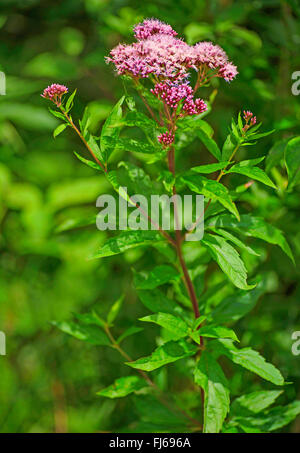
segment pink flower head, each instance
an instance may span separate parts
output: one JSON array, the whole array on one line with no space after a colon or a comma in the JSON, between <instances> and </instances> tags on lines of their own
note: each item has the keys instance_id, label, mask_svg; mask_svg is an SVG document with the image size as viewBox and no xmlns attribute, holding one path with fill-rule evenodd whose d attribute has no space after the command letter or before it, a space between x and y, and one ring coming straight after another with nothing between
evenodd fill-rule
<instances>
[{"instance_id":1,"label":"pink flower head","mask_svg":"<svg viewBox=\"0 0 300 453\"><path fill-rule=\"evenodd\" d=\"M187 97L185 102L183 106L183 111L188 115L196 115L204 112L207 110L207 106L205 102L202 99L198 98L195 101L192 95L191 95Z\"/></svg>"},{"instance_id":2,"label":"pink flower head","mask_svg":"<svg viewBox=\"0 0 300 453\"><path fill-rule=\"evenodd\" d=\"M158 136L158 140L164 147L168 147L169 146L173 143L175 139L175 135L171 132L167 131Z\"/></svg>"},{"instance_id":3,"label":"pink flower head","mask_svg":"<svg viewBox=\"0 0 300 453\"><path fill-rule=\"evenodd\" d=\"M236 76L238 74L237 67L231 63L229 62L227 63L221 67L218 73L218 77L220 77L224 78L225 81L229 82L233 80Z\"/></svg>"},{"instance_id":4,"label":"pink flower head","mask_svg":"<svg viewBox=\"0 0 300 453\"><path fill-rule=\"evenodd\" d=\"M66 86L58 84L52 84L45 89L41 95L43 98L48 99L53 102L58 106L60 106L61 102L62 96L68 92L68 88Z\"/></svg>"},{"instance_id":5,"label":"pink flower head","mask_svg":"<svg viewBox=\"0 0 300 453\"><path fill-rule=\"evenodd\" d=\"M244 127L243 126L243 131L245 132L252 126L256 124L256 118L251 111L245 111L244 109L243 113L243 117L246 123Z\"/></svg>"},{"instance_id":6,"label":"pink flower head","mask_svg":"<svg viewBox=\"0 0 300 453\"><path fill-rule=\"evenodd\" d=\"M236 66L229 62L228 57L225 51L219 46L215 45L210 42L203 41L198 43L191 47L189 52L186 56L186 63L188 67L194 67L197 71L200 67L202 68L206 66L208 70L218 71L216 74L217 77L221 77L228 82L233 80L236 76L238 72Z\"/></svg>"},{"instance_id":7,"label":"pink flower head","mask_svg":"<svg viewBox=\"0 0 300 453\"><path fill-rule=\"evenodd\" d=\"M194 66L206 65L211 69L216 69L224 65L228 62L228 58L224 50L219 46L215 45L210 42L203 41L196 44L192 47L190 57L191 61Z\"/></svg>"},{"instance_id":8,"label":"pink flower head","mask_svg":"<svg viewBox=\"0 0 300 453\"><path fill-rule=\"evenodd\" d=\"M155 85L154 89L150 90L154 95L164 101L168 105L172 108L176 109L178 106L180 101L192 95L193 90L192 89L187 82L180 84L173 83L167 82L162 82Z\"/></svg>"},{"instance_id":9,"label":"pink flower head","mask_svg":"<svg viewBox=\"0 0 300 453\"><path fill-rule=\"evenodd\" d=\"M171 26L167 24L156 19L147 19L140 23L134 27L134 34L136 39L140 41L148 38L153 35L158 34L168 35L172 36L176 36L177 32L173 30Z\"/></svg>"},{"instance_id":10,"label":"pink flower head","mask_svg":"<svg viewBox=\"0 0 300 453\"><path fill-rule=\"evenodd\" d=\"M185 64L184 66L185 55L189 46L183 41L171 35L161 34L154 34L148 38L129 45L120 44L111 51L109 56L106 60L114 64L119 75L127 74L136 77L146 78L152 73L159 77L166 78L182 78L187 76Z\"/></svg>"}]
</instances>

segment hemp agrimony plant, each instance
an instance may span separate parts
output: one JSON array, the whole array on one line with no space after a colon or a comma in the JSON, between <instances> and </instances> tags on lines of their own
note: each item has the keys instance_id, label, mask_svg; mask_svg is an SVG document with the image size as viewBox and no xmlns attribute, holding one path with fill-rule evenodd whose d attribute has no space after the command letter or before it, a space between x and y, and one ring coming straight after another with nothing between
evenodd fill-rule
<instances>
[{"instance_id":1,"label":"hemp agrimony plant","mask_svg":"<svg viewBox=\"0 0 300 453\"><path fill-rule=\"evenodd\" d=\"M141 272L134 271L134 284L139 299L151 314L141 318L138 327L134 319L131 327L122 332L114 325L123 303L123 296L113 304L106 318L95 312L77 316L76 322L55 323L59 328L81 340L116 349L130 371L97 394L103 397L120 398L135 394L145 402L151 422L148 426L138 423L129 431L140 430L198 432L258 432L275 430L288 423L300 412L298 402L283 407L269 408L283 390L270 389L270 385L283 387L284 379L279 370L251 348L238 347L239 340L231 325L249 313L264 292L265 282L259 275L248 282L246 267L240 254L257 258L258 252L248 239L256 238L278 246L293 260L289 246L280 230L247 212L241 198L255 181L276 188L269 176L258 166L265 157L239 161L239 151L253 144L271 132L258 132L261 125L250 111L244 111L231 123L228 135L221 149L213 138L213 129L203 118L211 111L215 93L210 91L212 79L219 78L231 83L237 75L237 68L229 60L223 49L209 42L200 42L192 47L180 39L170 25L151 19L137 25L134 30L136 40L132 45L121 44L112 50L107 60L123 79L125 94L114 107L103 126L99 138L89 132L90 114L87 107L77 127L71 113L76 91L67 98L68 87L56 84L46 88L42 96L55 104L56 109L50 111L63 122L54 132L55 137L70 126L80 138L93 160L75 154L83 163L103 173L121 199L134 210L136 222L124 226L110 236L93 257L102 258L123 253L132 248L152 249L153 256L159 255L159 265ZM270 383L268 388L239 396L230 404L231 375L225 370L228 361L246 369ZM143 335L141 323L153 323L162 328L157 347L151 354L141 358L131 358L122 345L126 337ZM194 398L191 405L161 381L161 368L176 362L172 369L172 376L176 383L176 373L184 374ZM186 228L182 228L181 195L199 194L206 200L203 212L192 220ZM213 162L202 162L201 155L191 168L177 167L178 158L183 163L186 148L198 138L212 156ZM161 197L160 211L172 208L173 227L166 231L147 209L147 203L153 194L166 197ZM115 151L132 152L131 159L112 166L110 157ZM233 173L245 176L245 183L231 191L225 186ZM204 237L196 241L188 241L199 224L204 224ZM118 230L116 219L111 217L106 225ZM224 278L218 273L217 266L223 272ZM143 194L138 199L134 193Z\"/></svg>"}]
</instances>

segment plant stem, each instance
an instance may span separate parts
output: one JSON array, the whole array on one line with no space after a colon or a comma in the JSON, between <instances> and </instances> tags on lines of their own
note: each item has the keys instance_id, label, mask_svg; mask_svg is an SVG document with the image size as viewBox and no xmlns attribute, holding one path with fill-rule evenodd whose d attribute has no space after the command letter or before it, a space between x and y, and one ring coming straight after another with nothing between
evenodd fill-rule
<instances>
[{"instance_id":1,"label":"plant stem","mask_svg":"<svg viewBox=\"0 0 300 453\"><path fill-rule=\"evenodd\" d=\"M106 174L108 174L108 170L106 165L104 166L99 160L96 156L91 148L79 130L70 117L61 106L58 106L69 123L72 128L73 128L80 138L94 159L103 170ZM144 211L138 204L132 201L131 201L146 219L150 221L155 227L165 238L172 246L175 246L175 242L171 236L165 231L146 213Z\"/></svg>"},{"instance_id":2,"label":"plant stem","mask_svg":"<svg viewBox=\"0 0 300 453\"><path fill-rule=\"evenodd\" d=\"M225 172L226 169L231 162L239 148L241 144L240 142L239 144L237 144L232 153L228 161L228 163L220 172L216 180L218 182L220 182L221 178L224 176ZM203 212L196 220L191 226L186 234L189 234L193 232L196 227L199 223L202 218L203 218L205 213L209 207L212 201L210 198ZM185 236L184 234L183 239Z\"/></svg>"},{"instance_id":3,"label":"plant stem","mask_svg":"<svg viewBox=\"0 0 300 453\"><path fill-rule=\"evenodd\" d=\"M173 190L174 209L175 223L175 227L176 249L180 264L183 272L185 284L186 286L192 303L195 319L199 318L200 316L199 308L196 293L191 279L185 261L182 251L182 238L180 232L178 228L179 222L178 214L177 197L176 186L174 183ZM168 156L169 171L173 174L174 178L176 178L175 159L175 147L173 146L169 149ZM204 391L201 387L201 393L202 407L204 411ZM200 336L200 348L203 348L204 344L203 337ZM197 327L200 328L200 325Z\"/></svg>"},{"instance_id":4,"label":"plant stem","mask_svg":"<svg viewBox=\"0 0 300 453\"><path fill-rule=\"evenodd\" d=\"M96 156L91 148L79 130L70 117L62 107L60 105L60 108L63 114L69 123L72 128L73 128L80 138L90 153L94 159L103 170L106 174L107 173L107 169L106 166L104 166Z\"/></svg>"},{"instance_id":5,"label":"plant stem","mask_svg":"<svg viewBox=\"0 0 300 453\"><path fill-rule=\"evenodd\" d=\"M202 427L199 423L199 421L188 415L185 411L180 408L173 409L173 408L165 398L162 394L162 392L156 384L149 377L143 370L135 369L143 377L150 387L154 388L159 394L159 399L163 405L164 405L172 412L176 415L178 415L176 410L182 414L186 418L195 425L198 429L202 429ZM128 362L133 362L133 360L121 347L117 342L111 332L107 324L105 327L105 331L113 346Z\"/></svg>"}]
</instances>

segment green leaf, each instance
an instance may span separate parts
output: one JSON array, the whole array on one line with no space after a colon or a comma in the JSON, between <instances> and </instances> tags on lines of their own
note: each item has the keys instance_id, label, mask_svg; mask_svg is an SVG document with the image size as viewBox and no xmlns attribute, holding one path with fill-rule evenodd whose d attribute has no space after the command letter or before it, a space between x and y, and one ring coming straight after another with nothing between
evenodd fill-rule
<instances>
[{"instance_id":1,"label":"green leaf","mask_svg":"<svg viewBox=\"0 0 300 453\"><path fill-rule=\"evenodd\" d=\"M141 358L133 362L127 362L126 364L133 368L134 368L146 371L151 371L178 360L194 355L198 350L197 346L188 343L184 340L177 341L170 341L157 348L150 356Z\"/></svg>"},{"instance_id":2,"label":"green leaf","mask_svg":"<svg viewBox=\"0 0 300 453\"><path fill-rule=\"evenodd\" d=\"M80 129L84 137L86 134L86 133L88 130L91 120L90 111L88 106L87 106L84 111L84 113L81 121L79 121L80 127Z\"/></svg>"},{"instance_id":3,"label":"green leaf","mask_svg":"<svg viewBox=\"0 0 300 453\"><path fill-rule=\"evenodd\" d=\"M107 316L107 321L109 325L112 325L118 314L122 306L124 298L124 296L121 296L112 306Z\"/></svg>"},{"instance_id":4,"label":"green leaf","mask_svg":"<svg viewBox=\"0 0 300 453\"><path fill-rule=\"evenodd\" d=\"M124 101L125 97L124 95L116 104L107 118L102 128L100 139L101 150L105 163L108 159L115 146L116 140L118 138L121 128L118 124L122 118L122 105ZM109 140L106 139L109 138Z\"/></svg>"},{"instance_id":5,"label":"green leaf","mask_svg":"<svg viewBox=\"0 0 300 453\"><path fill-rule=\"evenodd\" d=\"M188 336L190 330L188 326L182 319L171 314L165 313L158 313L141 318L140 317L140 321L151 322L156 324L162 327L175 334L176 338L172 338L175 340Z\"/></svg>"},{"instance_id":6,"label":"green leaf","mask_svg":"<svg viewBox=\"0 0 300 453\"><path fill-rule=\"evenodd\" d=\"M126 116L124 121L123 124L130 127L136 127L140 128L147 136L149 135L153 140L155 137L156 125L155 121L151 119L147 116L141 112L135 111L130 111Z\"/></svg>"},{"instance_id":7,"label":"green leaf","mask_svg":"<svg viewBox=\"0 0 300 453\"><path fill-rule=\"evenodd\" d=\"M62 232L81 227L83 227L91 225L96 224L97 215L92 215L84 218L78 217L80 218L71 218L67 219L61 223L61 224L56 227L55 232L58 233Z\"/></svg>"},{"instance_id":8,"label":"green leaf","mask_svg":"<svg viewBox=\"0 0 300 453\"><path fill-rule=\"evenodd\" d=\"M140 140L136 140L128 138L119 138L116 145L116 148L120 150L128 151L138 153L150 154L159 153L161 149L150 144Z\"/></svg>"},{"instance_id":9,"label":"green leaf","mask_svg":"<svg viewBox=\"0 0 300 453\"><path fill-rule=\"evenodd\" d=\"M225 168L229 163L229 161L226 161L222 162L214 163L212 164L202 165L194 167L191 168L191 171L196 173L205 174L213 173L214 172Z\"/></svg>"},{"instance_id":10,"label":"green leaf","mask_svg":"<svg viewBox=\"0 0 300 453\"><path fill-rule=\"evenodd\" d=\"M68 124L64 123L62 124L61 124L55 129L53 133L53 137L55 138L65 130L68 126Z\"/></svg>"},{"instance_id":11,"label":"green leaf","mask_svg":"<svg viewBox=\"0 0 300 453\"><path fill-rule=\"evenodd\" d=\"M300 137L295 137L288 142L285 149L285 162L287 170L289 182L288 183L288 188L291 189L296 185L300 183Z\"/></svg>"},{"instance_id":12,"label":"green leaf","mask_svg":"<svg viewBox=\"0 0 300 453\"><path fill-rule=\"evenodd\" d=\"M246 139L249 140L256 140L267 136L273 133L274 133L275 129L273 130L261 133L253 133L253 128L252 130L250 129L249 133L246 134Z\"/></svg>"},{"instance_id":13,"label":"green leaf","mask_svg":"<svg viewBox=\"0 0 300 453\"><path fill-rule=\"evenodd\" d=\"M227 231L222 229L214 228L213 230L214 232L228 240L237 246L241 249L246 251L250 254L257 256L259 256L259 254L255 252L252 248L248 246L243 242L239 239Z\"/></svg>"},{"instance_id":14,"label":"green leaf","mask_svg":"<svg viewBox=\"0 0 300 453\"><path fill-rule=\"evenodd\" d=\"M148 231L138 230L136 231L124 231L118 236L108 239L102 246L99 251L90 256L90 260L91 259L101 258L118 254L125 252L126 250L142 246L147 246L162 240L162 236L158 233L154 231Z\"/></svg>"},{"instance_id":15,"label":"green leaf","mask_svg":"<svg viewBox=\"0 0 300 453\"><path fill-rule=\"evenodd\" d=\"M72 109L73 105L74 98L76 94L77 90L76 88L71 95L69 97L66 103L65 108L67 113Z\"/></svg>"},{"instance_id":16,"label":"green leaf","mask_svg":"<svg viewBox=\"0 0 300 453\"><path fill-rule=\"evenodd\" d=\"M221 161L222 157L221 152L216 142L202 129L198 129L197 131L197 135L198 137L202 142L210 153L219 161Z\"/></svg>"},{"instance_id":17,"label":"green leaf","mask_svg":"<svg viewBox=\"0 0 300 453\"><path fill-rule=\"evenodd\" d=\"M66 121L66 120L65 116L61 112L54 110L50 108L49 109L50 113L54 116L64 121Z\"/></svg>"},{"instance_id":18,"label":"green leaf","mask_svg":"<svg viewBox=\"0 0 300 453\"><path fill-rule=\"evenodd\" d=\"M232 213L239 219L239 214L236 207L229 194L227 188L220 183L216 181L208 179L199 175L193 175L187 176L181 178L188 186L191 190L197 193L204 195L206 198L218 201L220 203Z\"/></svg>"},{"instance_id":19,"label":"green leaf","mask_svg":"<svg viewBox=\"0 0 300 453\"><path fill-rule=\"evenodd\" d=\"M236 173L244 175L252 179L254 179L260 182L273 188L277 188L276 187L272 181L268 176L262 169L258 167L252 166L251 161L252 160L246 160L234 165L231 168L225 172L228 173Z\"/></svg>"},{"instance_id":20,"label":"green leaf","mask_svg":"<svg viewBox=\"0 0 300 453\"><path fill-rule=\"evenodd\" d=\"M116 342L119 344L126 338L130 336L140 332L143 331L143 328L135 326L132 326L127 329L117 338Z\"/></svg>"},{"instance_id":21,"label":"green leaf","mask_svg":"<svg viewBox=\"0 0 300 453\"><path fill-rule=\"evenodd\" d=\"M86 159L76 152L74 151L75 156L82 162L89 166L90 168L102 171L102 169L99 164L90 160Z\"/></svg>"},{"instance_id":22,"label":"green leaf","mask_svg":"<svg viewBox=\"0 0 300 453\"><path fill-rule=\"evenodd\" d=\"M250 348L244 348L240 349L236 348L231 340L216 340L218 343L217 349L219 353L226 355L227 357L235 363L255 373L264 379L276 385L284 385L284 379L279 370L273 365L269 363L256 351Z\"/></svg>"},{"instance_id":23,"label":"green leaf","mask_svg":"<svg viewBox=\"0 0 300 453\"><path fill-rule=\"evenodd\" d=\"M234 419L242 428L246 432L271 432L279 429L287 425L293 421L300 413L300 401L295 401L285 406L279 406L268 411L260 416L252 417L238 417Z\"/></svg>"},{"instance_id":24,"label":"green leaf","mask_svg":"<svg viewBox=\"0 0 300 453\"><path fill-rule=\"evenodd\" d=\"M223 326L211 325L207 325L197 330L197 332L200 336L212 338L227 338L231 339L235 341L239 341L235 333L232 329Z\"/></svg>"},{"instance_id":25,"label":"green leaf","mask_svg":"<svg viewBox=\"0 0 300 453\"><path fill-rule=\"evenodd\" d=\"M222 150L222 159L220 160L226 161L230 159L233 153L238 146L238 144L237 140L231 132L227 137L224 143Z\"/></svg>"},{"instance_id":26,"label":"green leaf","mask_svg":"<svg viewBox=\"0 0 300 453\"><path fill-rule=\"evenodd\" d=\"M96 157L103 163L105 162L105 157L97 143L95 137L94 138L91 134L87 133L86 140L89 146L93 152Z\"/></svg>"},{"instance_id":27,"label":"green leaf","mask_svg":"<svg viewBox=\"0 0 300 453\"><path fill-rule=\"evenodd\" d=\"M212 226L217 227L234 229L247 236L259 238L269 243L279 246L291 259L294 262L293 254L281 230L267 223L261 218L252 216L248 214L242 215L239 222L231 216L226 214L222 214L208 220L207 226Z\"/></svg>"},{"instance_id":28,"label":"green leaf","mask_svg":"<svg viewBox=\"0 0 300 453\"><path fill-rule=\"evenodd\" d=\"M221 429L225 418L229 411L229 406L230 402L229 397L229 387L228 382L220 366L213 356L206 351L203 351L194 373L194 377L196 384L200 386L204 391L204 422L203 433L218 433Z\"/></svg>"},{"instance_id":29,"label":"green leaf","mask_svg":"<svg viewBox=\"0 0 300 453\"><path fill-rule=\"evenodd\" d=\"M231 295L227 297L219 304L213 310L209 315L209 319L213 320L214 322L221 323L235 322L247 314L253 309L257 302L259 298L265 291L265 286L263 282L259 282L259 283L255 289L246 292L243 290L238 291Z\"/></svg>"},{"instance_id":30,"label":"green leaf","mask_svg":"<svg viewBox=\"0 0 300 453\"><path fill-rule=\"evenodd\" d=\"M126 376L115 380L113 384L103 389L96 394L99 396L111 398L121 398L138 391L147 386L145 382L141 377L135 376Z\"/></svg>"},{"instance_id":31,"label":"green leaf","mask_svg":"<svg viewBox=\"0 0 300 453\"><path fill-rule=\"evenodd\" d=\"M283 159L284 155L284 153L288 139L284 139L275 143L271 148L266 159L266 171L269 172L272 168L280 163L281 159Z\"/></svg>"},{"instance_id":32,"label":"green leaf","mask_svg":"<svg viewBox=\"0 0 300 453\"><path fill-rule=\"evenodd\" d=\"M138 290L138 295L140 299L146 308L155 313L160 312L165 313L169 313L175 315L186 316L183 310L179 304L165 296L163 292L158 289L153 289L150 291L142 290Z\"/></svg>"},{"instance_id":33,"label":"green leaf","mask_svg":"<svg viewBox=\"0 0 300 453\"><path fill-rule=\"evenodd\" d=\"M92 325L88 325L71 322L55 322L51 323L62 331L78 339L79 340L87 342L94 345L110 345L110 342L104 331L99 327Z\"/></svg>"},{"instance_id":34,"label":"green leaf","mask_svg":"<svg viewBox=\"0 0 300 453\"><path fill-rule=\"evenodd\" d=\"M180 275L177 270L173 267L166 265L161 265L154 268L145 279L139 273L136 277L136 287L138 290L143 289L151 290L156 288L171 281L180 279Z\"/></svg>"},{"instance_id":35,"label":"green leaf","mask_svg":"<svg viewBox=\"0 0 300 453\"><path fill-rule=\"evenodd\" d=\"M247 272L245 266L238 253L231 245L226 242L226 240L218 236L214 236L207 233L202 241L201 240L202 244L208 247L212 257L216 260L220 267L232 282L236 286L241 289L246 290L252 289L255 285L247 285Z\"/></svg>"},{"instance_id":36,"label":"green leaf","mask_svg":"<svg viewBox=\"0 0 300 453\"><path fill-rule=\"evenodd\" d=\"M94 325L99 326L103 329L105 329L106 323L95 311L91 311L93 312L82 314L74 313L74 315L78 321L82 324L89 325Z\"/></svg>"},{"instance_id":37,"label":"green leaf","mask_svg":"<svg viewBox=\"0 0 300 453\"><path fill-rule=\"evenodd\" d=\"M232 405L231 404L230 414L240 416L245 416L255 414L260 412L272 405L275 401L283 392L282 390L270 390L266 391L262 390L263 391L258 391L247 394L235 399Z\"/></svg>"}]
</instances>

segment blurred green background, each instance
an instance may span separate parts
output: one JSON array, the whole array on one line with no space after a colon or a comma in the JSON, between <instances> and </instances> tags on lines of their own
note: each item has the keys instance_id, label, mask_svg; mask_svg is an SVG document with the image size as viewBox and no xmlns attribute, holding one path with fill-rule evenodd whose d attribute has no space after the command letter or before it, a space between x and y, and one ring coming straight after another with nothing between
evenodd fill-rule
<instances>
[{"instance_id":1,"label":"blurred green background","mask_svg":"<svg viewBox=\"0 0 300 453\"><path fill-rule=\"evenodd\" d=\"M132 26L143 18L156 17L169 23L191 44L201 40L211 40L224 48L239 70L239 77L229 85L219 81L214 88L218 91L213 112L206 118L215 129L215 139L222 143L228 132L231 117L244 108L254 112L265 130L276 129L275 133L242 153L255 157L265 154L280 141L300 134L300 98L291 94L291 74L300 68L300 8L298 0L281 1L277 0L158 0L142 2L135 0L2 0L0 8L0 70L6 74L7 94L0 97L0 329L7 334L7 355L0 357L0 432L76 432L115 431L135 421L137 409L127 401L104 400L94 395L98 390L126 372L117 353L88 345L66 336L51 326L50 321L70 319L73 312L86 312L92 307L102 313L123 293L127 296L119 325L126 327L136 317L146 313L132 289L132 268L142 255L140 250L110 259L87 261L87 257L106 237L94 227L58 233L56 227L77 214L96 214L95 199L108 189L106 181L75 159L73 152L83 148L70 130L53 140L52 131L58 123L47 110L47 102L40 97L43 88L54 82L66 84L70 90L79 89L73 117L81 115L85 105L89 104L94 116L92 131L97 135L104 119L123 92L123 85L103 59L117 42L132 40ZM245 199L251 210L285 231L296 257L297 266L293 266L278 248L269 246L260 265L267 274L267 292L250 315L238 323L238 332L243 343L259 350L296 384L286 389L285 402L300 397L300 358L291 354L291 333L300 329L299 302L300 212L299 185L292 194L286 192L286 174L279 149L269 161L268 171L279 187L278 194L255 183ZM153 331L149 327L139 339L127 339L126 348L135 358L150 352L154 343ZM257 380L241 371L230 381L234 395L257 389ZM187 158L190 162L204 163L208 158L200 142L191 145ZM300 432L300 420L287 427L287 431ZM247 265L254 276L257 269L248 257ZM150 249L142 259L149 262L153 259ZM184 387L185 378L182 370L182 381L169 384ZM190 388L183 395L188 406ZM210 300L210 295L206 290L205 299Z\"/></svg>"}]
</instances>

